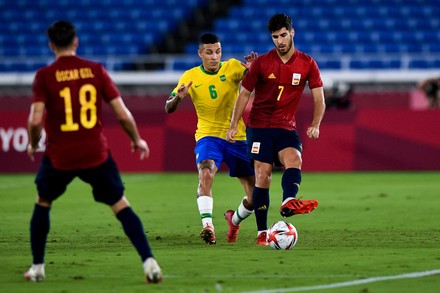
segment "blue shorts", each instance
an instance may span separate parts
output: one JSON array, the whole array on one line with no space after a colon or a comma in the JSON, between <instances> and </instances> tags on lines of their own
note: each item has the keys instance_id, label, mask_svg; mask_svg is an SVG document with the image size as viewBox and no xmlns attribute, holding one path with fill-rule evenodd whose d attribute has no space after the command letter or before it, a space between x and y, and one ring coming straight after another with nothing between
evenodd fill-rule
<instances>
[{"instance_id":1,"label":"blue shorts","mask_svg":"<svg viewBox=\"0 0 440 293\"><path fill-rule=\"evenodd\" d=\"M291 131L279 128L253 128L247 127L248 154L251 159L270 164L274 164L278 167L283 166L279 160L278 153L282 150L289 147L296 148L301 154L302 150L302 144L300 139L296 130Z\"/></svg>"},{"instance_id":2,"label":"blue shorts","mask_svg":"<svg viewBox=\"0 0 440 293\"><path fill-rule=\"evenodd\" d=\"M239 177L254 176L254 171L249 158L247 156L247 145L246 141L237 141L234 143L230 143L223 139L215 137L204 137L197 141L194 152L196 156L196 164L197 164L204 160L213 159L218 169L224 161L229 168L229 176L234 177Z\"/></svg>"},{"instance_id":3,"label":"blue shorts","mask_svg":"<svg viewBox=\"0 0 440 293\"><path fill-rule=\"evenodd\" d=\"M91 185L95 201L110 205L112 205L119 201L124 196L124 186L121 179L119 171L110 153L108 159L102 164L96 167L86 169L63 171L54 168L48 156L44 156L35 180L39 196L49 201L55 200L65 192L68 184L76 177Z\"/></svg>"}]
</instances>

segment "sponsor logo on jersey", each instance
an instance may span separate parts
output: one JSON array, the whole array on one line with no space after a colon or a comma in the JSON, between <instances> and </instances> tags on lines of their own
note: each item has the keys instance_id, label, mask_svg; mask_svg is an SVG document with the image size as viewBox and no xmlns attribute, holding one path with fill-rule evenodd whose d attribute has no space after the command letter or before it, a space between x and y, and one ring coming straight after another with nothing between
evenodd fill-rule
<instances>
[{"instance_id":1,"label":"sponsor logo on jersey","mask_svg":"<svg viewBox=\"0 0 440 293\"><path fill-rule=\"evenodd\" d=\"M276 77L272 72L268 77L268 79L276 79Z\"/></svg>"},{"instance_id":2,"label":"sponsor logo on jersey","mask_svg":"<svg viewBox=\"0 0 440 293\"><path fill-rule=\"evenodd\" d=\"M292 85L299 85L300 83L301 78L301 74L299 73L293 73L292 80Z\"/></svg>"},{"instance_id":3,"label":"sponsor logo on jersey","mask_svg":"<svg viewBox=\"0 0 440 293\"><path fill-rule=\"evenodd\" d=\"M256 154L258 154L260 150L260 147L261 143L259 142L253 142L252 146L251 153Z\"/></svg>"},{"instance_id":4,"label":"sponsor logo on jersey","mask_svg":"<svg viewBox=\"0 0 440 293\"><path fill-rule=\"evenodd\" d=\"M220 76L220 79L222 82L226 81L226 77L224 74Z\"/></svg>"}]
</instances>

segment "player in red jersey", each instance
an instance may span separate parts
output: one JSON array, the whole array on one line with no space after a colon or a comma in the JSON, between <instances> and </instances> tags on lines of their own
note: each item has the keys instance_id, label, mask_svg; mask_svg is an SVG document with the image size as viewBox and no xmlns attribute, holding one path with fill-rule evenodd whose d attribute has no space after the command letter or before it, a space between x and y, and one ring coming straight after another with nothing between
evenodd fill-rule
<instances>
[{"instance_id":1,"label":"player in red jersey","mask_svg":"<svg viewBox=\"0 0 440 293\"><path fill-rule=\"evenodd\" d=\"M307 134L310 139L318 139L320 124L325 112L325 105L323 87L319 69L312 57L295 49L293 39L295 31L292 26L292 21L290 17L284 14L276 14L269 20L267 27L271 35L275 48L254 61L249 71L242 81L242 89L235 105L230 127L227 133L227 140L232 142L237 131L237 121L241 117L250 98L251 91L255 91L255 96L248 120L247 131L247 137L250 157L254 162L256 178L256 184L253 194L254 210L257 222L258 232L257 244L267 245L266 237L269 200L269 189L271 181L273 165L285 167L282 178L283 198L280 213L284 217L311 212L318 204L316 200L300 200L296 199L301 181L302 145L296 129L295 115L302 94L307 81L314 101L313 119L307 130Z\"/></svg>"},{"instance_id":2,"label":"player in red jersey","mask_svg":"<svg viewBox=\"0 0 440 293\"><path fill-rule=\"evenodd\" d=\"M132 151L139 150L141 160L149 156L148 144L140 137L134 118L126 107L117 88L102 65L76 56L78 41L75 27L68 21L58 21L48 28L49 45L57 59L50 65L39 70L36 74L33 86L33 99L28 120L29 144L26 152L33 161L43 126L47 134L47 147L35 181L38 192L37 198L30 224L30 233L33 262L31 268L23 275L26 279L34 281L43 281L45 277L44 258L46 243L50 225L49 215L52 202L64 193L68 184L76 177L91 185L95 201L109 205L142 259L147 282L157 283L162 280L162 273L153 255L143 228L142 222L133 210L124 194L124 187L117 167L112 157L105 137L102 132L101 112L104 103L110 105L122 127L131 139Z\"/></svg>"}]
</instances>

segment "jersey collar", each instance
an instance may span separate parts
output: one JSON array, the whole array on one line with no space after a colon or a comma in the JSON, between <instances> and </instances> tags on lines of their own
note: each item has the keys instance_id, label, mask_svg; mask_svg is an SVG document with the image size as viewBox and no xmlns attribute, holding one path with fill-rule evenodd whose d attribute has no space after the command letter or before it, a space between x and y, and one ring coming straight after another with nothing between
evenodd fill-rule
<instances>
[{"instance_id":1,"label":"jersey collar","mask_svg":"<svg viewBox=\"0 0 440 293\"><path fill-rule=\"evenodd\" d=\"M211 75L215 75L219 72L222 67L223 62L220 62L219 70L216 72L209 72L204 69L203 64L202 64L199 66L203 73L204 72L206 74Z\"/></svg>"}]
</instances>

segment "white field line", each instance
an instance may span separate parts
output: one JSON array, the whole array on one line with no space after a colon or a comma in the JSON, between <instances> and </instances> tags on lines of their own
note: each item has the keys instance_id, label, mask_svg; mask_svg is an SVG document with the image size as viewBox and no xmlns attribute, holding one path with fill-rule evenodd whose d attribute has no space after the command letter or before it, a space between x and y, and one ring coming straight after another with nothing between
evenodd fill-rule
<instances>
[{"instance_id":1,"label":"white field line","mask_svg":"<svg viewBox=\"0 0 440 293\"><path fill-rule=\"evenodd\" d=\"M203 275L203 278L208 279L260 279L264 278L271 279L281 279L304 278L315 278L319 277L326 278L330 278L353 277L355 274L342 274L328 275L324 274L320 275L299 274L291 275L293 274L285 275L274 274L268 275L242 275L238 274L224 275L215 274L217 275ZM167 278L175 279L188 278L180 275L170 275L166 274L163 276Z\"/></svg>"},{"instance_id":2,"label":"white field line","mask_svg":"<svg viewBox=\"0 0 440 293\"><path fill-rule=\"evenodd\" d=\"M401 279L418 278L433 275L440 274L440 269L435 270L409 273L391 276L381 276L358 280L343 282L321 285L298 287L265 290L249 291L241 292L244 293L276 293L291 292L306 291L336 288L352 286L382 281Z\"/></svg>"}]
</instances>

